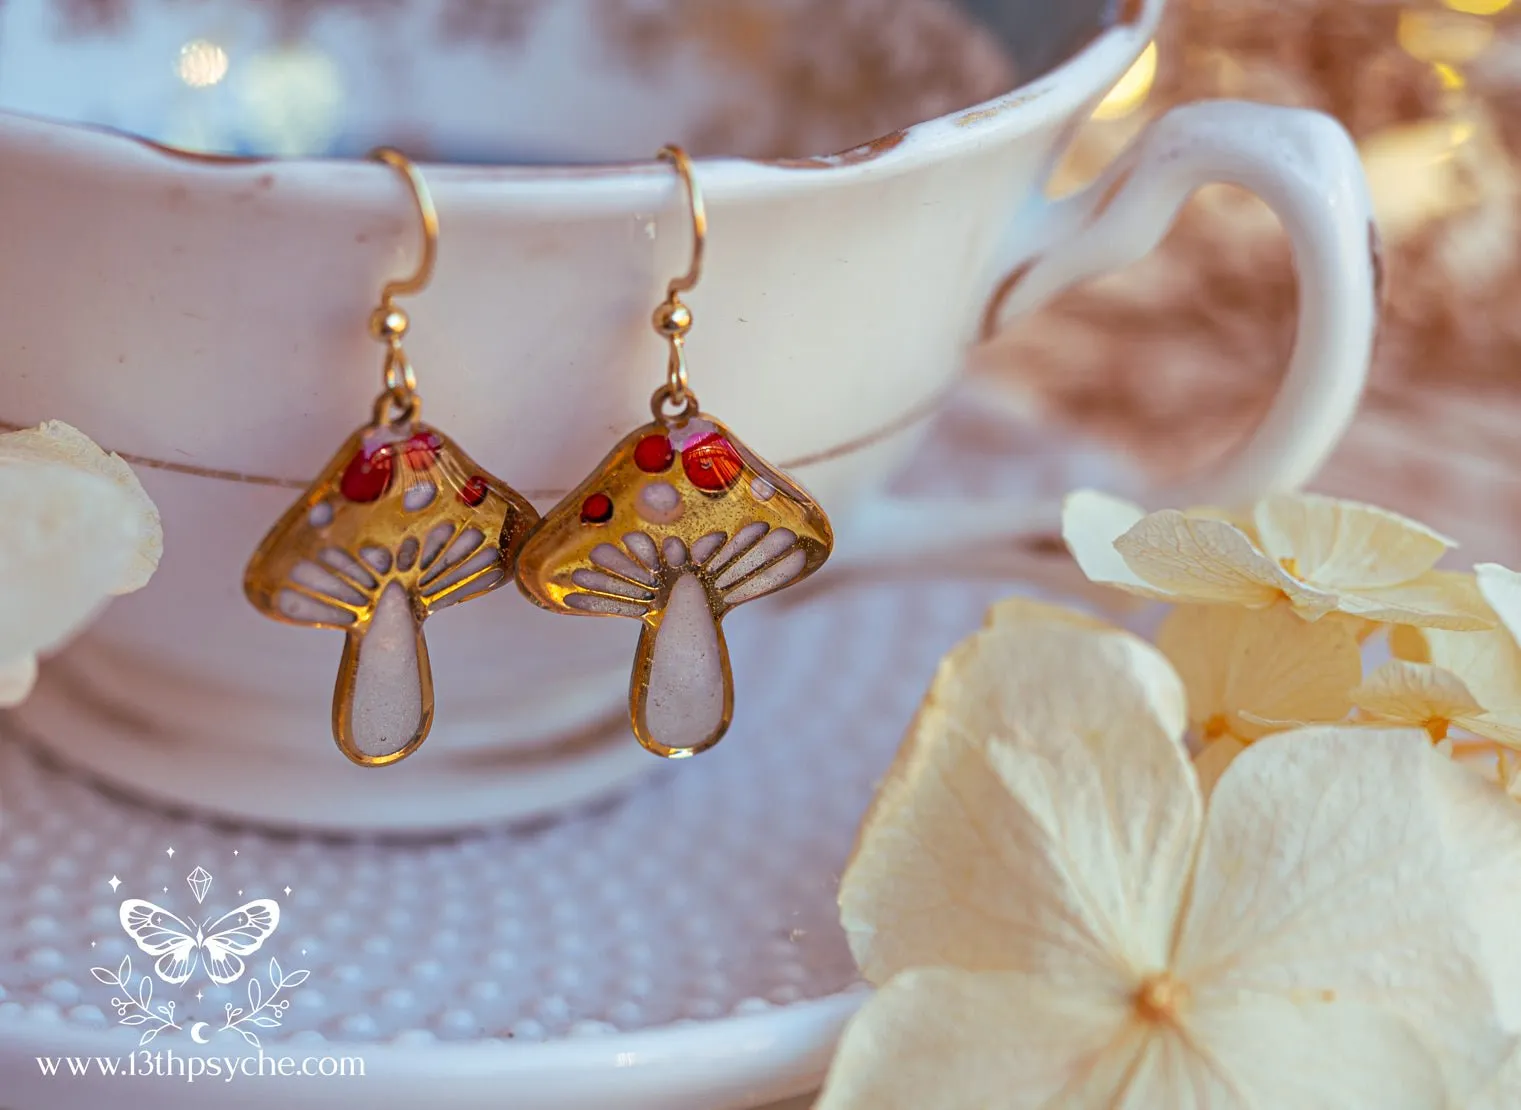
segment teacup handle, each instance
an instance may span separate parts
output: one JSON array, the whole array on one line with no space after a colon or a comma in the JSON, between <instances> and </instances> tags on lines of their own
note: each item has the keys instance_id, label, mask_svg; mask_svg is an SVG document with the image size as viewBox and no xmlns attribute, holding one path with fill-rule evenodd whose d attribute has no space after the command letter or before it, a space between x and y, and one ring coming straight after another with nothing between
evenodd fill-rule
<instances>
[{"instance_id":1,"label":"teacup handle","mask_svg":"<svg viewBox=\"0 0 1521 1110\"><path fill-rule=\"evenodd\" d=\"M1134 262L1157 246L1188 196L1207 183L1242 185L1262 198L1278 216L1290 239L1299 282L1297 331L1289 367L1270 409L1258 427L1227 459L1182 484L1141 490L1138 499L1150 507L1247 503L1269 492L1297 488L1313 476L1340 440L1356 410L1365 382L1375 334L1381 272L1379 239L1357 150L1341 124L1321 113L1235 101L1204 101L1175 108L1150 125L1094 184L1054 202L1037 196L1016 221L1002 269L1007 272L984 310L984 338L1010 317L1030 311L1080 281ZM845 524L841 547L847 555L890 537L895 559L1056 528L1054 504L994 506L890 499L871 503ZM914 553L902 550L906 536L917 536Z\"/></svg>"}]
</instances>

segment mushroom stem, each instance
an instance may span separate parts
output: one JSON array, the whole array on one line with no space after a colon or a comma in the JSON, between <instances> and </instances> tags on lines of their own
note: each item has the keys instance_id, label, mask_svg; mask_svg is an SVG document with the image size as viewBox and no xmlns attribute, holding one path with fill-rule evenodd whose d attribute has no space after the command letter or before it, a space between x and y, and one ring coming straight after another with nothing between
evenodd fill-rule
<instances>
[{"instance_id":1,"label":"mushroom stem","mask_svg":"<svg viewBox=\"0 0 1521 1110\"><path fill-rule=\"evenodd\" d=\"M333 700L334 734L343 753L357 764L372 766L393 762L411 753L426 737L431 727L433 712L431 670L421 623L402 584L393 581L382 593L366 626L348 631Z\"/></svg>"},{"instance_id":2,"label":"mushroom stem","mask_svg":"<svg viewBox=\"0 0 1521 1110\"><path fill-rule=\"evenodd\" d=\"M672 585L665 605L646 615L637 651L630 696L630 710L635 733L642 745L662 756L675 757L696 754L716 744L726 731L732 715L733 687L726 646L721 629L709 603L707 590L694 573L682 573Z\"/></svg>"}]
</instances>

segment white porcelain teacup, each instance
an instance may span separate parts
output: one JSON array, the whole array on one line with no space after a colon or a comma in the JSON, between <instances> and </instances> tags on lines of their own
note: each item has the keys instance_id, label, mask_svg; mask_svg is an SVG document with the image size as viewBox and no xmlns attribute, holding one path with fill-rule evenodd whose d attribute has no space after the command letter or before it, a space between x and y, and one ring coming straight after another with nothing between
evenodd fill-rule
<instances>
[{"instance_id":1,"label":"white porcelain teacup","mask_svg":"<svg viewBox=\"0 0 1521 1110\"><path fill-rule=\"evenodd\" d=\"M686 142L698 160L712 224L704 280L691 297L690 370L705 407L805 484L838 522L837 561L913 557L1049 523L1049 508L886 502L880 490L913 446L979 330L1151 249L1188 192L1207 181L1237 182L1262 195L1286 224L1302 276L1298 343L1278 401L1249 444L1205 480L1153 499L1237 499L1306 480L1327 454L1357 405L1374 328L1376 244L1354 147L1332 120L1305 112L1218 101L1174 110L1086 192L1048 203L1041 186L1072 133L1152 37L1162 0L972 1L574 0L548 5L403 0L362 15L353 4L10 1L0 25L0 206L8 225L0 265L5 422L65 419L133 460L165 518L166 556L150 588L117 602L46 674L12 723L72 761L145 795L263 822L349 830L436 829L545 812L609 788L652 762L615 724L625 700L633 625L545 615L509 589L451 610L429 626L439 723L418 755L386 771L351 768L327 736L339 634L299 631L261 618L241 597L241 569L261 535L371 407L382 356L364 326L383 280L411 268L418 234L395 173L356 157L381 141L423 157L443 222L436 281L406 306L427 417L485 465L546 508L646 413L665 360L649 314L690 249L679 181L650 155L665 141ZM231 158L186 153L164 143L234 153Z\"/></svg>"}]
</instances>

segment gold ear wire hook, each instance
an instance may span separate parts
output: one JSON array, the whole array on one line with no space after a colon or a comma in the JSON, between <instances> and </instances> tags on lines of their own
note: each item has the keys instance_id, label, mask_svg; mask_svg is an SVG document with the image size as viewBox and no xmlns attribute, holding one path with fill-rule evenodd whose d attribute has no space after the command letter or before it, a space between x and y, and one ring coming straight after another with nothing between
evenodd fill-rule
<instances>
[{"instance_id":1,"label":"gold ear wire hook","mask_svg":"<svg viewBox=\"0 0 1521 1110\"><path fill-rule=\"evenodd\" d=\"M691 218L693 242L690 266L686 274L670 281L668 285L668 298L675 299L679 293L691 291L700 280L707 236L707 217L704 199L689 157L682 148L676 145L667 145L658 152L658 159L671 163L676 169L685 187Z\"/></svg>"},{"instance_id":2,"label":"gold ear wire hook","mask_svg":"<svg viewBox=\"0 0 1521 1110\"><path fill-rule=\"evenodd\" d=\"M429 188L418 167L400 151L389 147L380 147L371 152L370 158L388 165L399 171L409 185L423 232L423 249L417 270L409 278L392 280L385 285L381 294L381 301L389 304L396 296L421 292L431 280L436 261L439 232L438 215Z\"/></svg>"},{"instance_id":3,"label":"gold ear wire hook","mask_svg":"<svg viewBox=\"0 0 1521 1110\"><path fill-rule=\"evenodd\" d=\"M402 341L410 325L408 314L394 304L396 296L421 292L431 281L436 262L439 233L439 221L429 188L418 167L399 150L381 146L370 153L370 158L396 169L408 183L423 232L422 250L417 269L410 277L388 281L382 288L379 305L370 317L370 329L373 335L388 346L384 367L385 390L376 400L374 422L378 425L417 419L421 405L415 372L403 349ZM398 411L394 417L389 414L393 407Z\"/></svg>"},{"instance_id":4,"label":"gold ear wire hook","mask_svg":"<svg viewBox=\"0 0 1521 1110\"><path fill-rule=\"evenodd\" d=\"M660 149L657 158L672 164L684 184L691 220L693 242L690 265L686 273L669 281L665 298L651 316L655 331L670 345L667 381L652 397L651 406L655 419L670 426L684 424L699 408L696 396L689 387L683 342L693 323L691 312L680 298L680 294L692 290L701 278L707 234L707 217L704 199L689 157L680 146L668 145Z\"/></svg>"}]
</instances>

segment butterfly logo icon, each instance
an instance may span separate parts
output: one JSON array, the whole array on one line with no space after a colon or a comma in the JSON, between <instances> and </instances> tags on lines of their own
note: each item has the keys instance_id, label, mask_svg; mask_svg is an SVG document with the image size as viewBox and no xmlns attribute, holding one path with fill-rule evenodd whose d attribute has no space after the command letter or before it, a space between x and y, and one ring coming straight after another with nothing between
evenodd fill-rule
<instances>
[{"instance_id":1,"label":"butterfly logo icon","mask_svg":"<svg viewBox=\"0 0 1521 1110\"><path fill-rule=\"evenodd\" d=\"M157 958L153 967L161 980L172 985L182 984L190 978L200 958L211 981L222 986L238 980L246 969L242 957L257 951L279 926L280 910L277 901L257 898L203 926L192 919L189 923L162 907L142 899L127 899L120 904L119 916L122 927L142 951Z\"/></svg>"}]
</instances>

